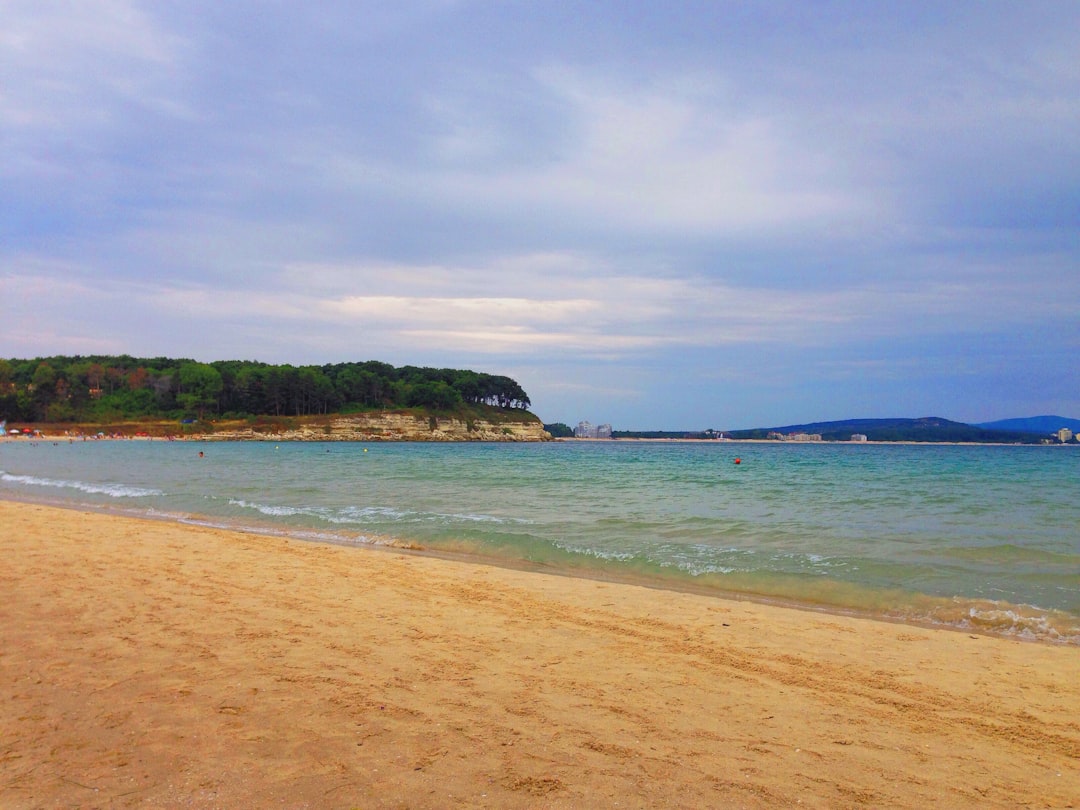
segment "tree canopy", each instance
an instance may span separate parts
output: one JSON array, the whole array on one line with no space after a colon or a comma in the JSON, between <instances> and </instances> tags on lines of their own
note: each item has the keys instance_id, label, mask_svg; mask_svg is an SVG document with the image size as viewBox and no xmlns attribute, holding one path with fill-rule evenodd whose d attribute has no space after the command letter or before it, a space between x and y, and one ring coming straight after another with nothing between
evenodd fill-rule
<instances>
[{"instance_id":1,"label":"tree canopy","mask_svg":"<svg viewBox=\"0 0 1080 810\"><path fill-rule=\"evenodd\" d=\"M217 361L203 364L190 359L140 358L125 356L58 356L29 359L0 359L0 418L12 421L74 422L127 418L211 418L227 416L304 416L364 410L415 407L447 412L465 405L486 405L506 409L527 409L531 403L525 391L512 378L473 371L406 366L400 368L378 361L352 362L318 366L273 365L255 361Z\"/></svg>"}]
</instances>

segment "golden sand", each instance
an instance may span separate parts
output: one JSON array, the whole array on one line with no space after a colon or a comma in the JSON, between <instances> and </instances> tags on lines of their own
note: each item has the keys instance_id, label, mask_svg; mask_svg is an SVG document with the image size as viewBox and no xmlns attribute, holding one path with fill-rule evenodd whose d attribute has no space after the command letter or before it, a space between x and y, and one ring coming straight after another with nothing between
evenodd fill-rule
<instances>
[{"instance_id":1,"label":"golden sand","mask_svg":"<svg viewBox=\"0 0 1080 810\"><path fill-rule=\"evenodd\" d=\"M387 552L325 545L0 501L0 808L104 807L491 808L821 807L1072 807L1080 805L1080 648L1036 644Z\"/></svg>"}]
</instances>

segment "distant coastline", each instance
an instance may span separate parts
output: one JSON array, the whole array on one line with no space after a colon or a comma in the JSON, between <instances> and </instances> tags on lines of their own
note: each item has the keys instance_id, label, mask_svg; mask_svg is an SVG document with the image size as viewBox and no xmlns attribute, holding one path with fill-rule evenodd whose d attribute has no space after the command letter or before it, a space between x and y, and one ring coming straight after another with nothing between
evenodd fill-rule
<instances>
[{"instance_id":1,"label":"distant coastline","mask_svg":"<svg viewBox=\"0 0 1080 810\"><path fill-rule=\"evenodd\" d=\"M534 441L753 444L993 445L1050 445L1079 446L1078 434L1067 426L1080 421L1057 417L1039 417L1062 425L1052 433L996 430L932 417L916 419L866 419L733 431L608 431L603 435L577 435L562 423L546 424L530 412L519 409L484 408L466 414L414 409L375 410L360 413L299 417L270 416L209 420L132 420L96 423L8 423L8 435L0 431L0 441L36 439L55 441L106 439L143 439L221 441L333 441L498 442Z\"/></svg>"},{"instance_id":2,"label":"distant coastline","mask_svg":"<svg viewBox=\"0 0 1080 810\"><path fill-rule=\"evenodd\" d=\"M562 437L553 440L559 442L606 444L617 443L685 443L730 445L824 445L880 446L887 445L963 446L1012 447L1020 446L1041 447L1080 447L1076 442L1065 443L1055 442L1043 443L1039 442L939 441L899 440L873 440L861 441L841 440L797 441L774 439L728 438L660 438L632 437L592 438Z\"/></svg>"},{"instance_id":3,"label":"distant coastline","mask_svg":"<svg viewBox=\"0 0 1080 810\"><path fill-rule=\"evenodd\" d=\"M1059 443L1075 443L1080 432L1080 421L1057 416L1046 416L1019 420L1009 420L1008 424L1029 425L1028 429L1002 429L995 423L973 425L936 417L904 418L864 418L740 430L650 431L613 430L609 424L595 426L587 421L580 422L574 430L561 423L544 426L557 438L574 438L578 440L623 440L768 441L791 443L829 442L834 443L910 443L1031 445Z\"/></svg>"}]
</instances>

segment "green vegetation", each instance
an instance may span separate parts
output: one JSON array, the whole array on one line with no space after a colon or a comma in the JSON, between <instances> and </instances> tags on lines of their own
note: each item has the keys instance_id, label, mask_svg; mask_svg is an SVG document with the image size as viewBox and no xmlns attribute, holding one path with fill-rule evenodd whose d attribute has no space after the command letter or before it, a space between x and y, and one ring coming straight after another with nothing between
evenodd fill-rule
<instances>
[{"instance_id":1,"label":"green vegetation","mask_svg":"<svg viewBox=\"0 0 1080 810\"><path fill-rule=\"evenodd\" d=\"M712 429L701 431L612 431L612 438L617 439L663 439L667 440L684 439L691 439L698 440L719 438L721 433Z\"/></svg>"},{"instance_id":2,"label":"green vegetation","mask_svg":"<svg viewBox=\"0 0 1080 810\"><path fill-rule=\"evenodd\" d=\"M551 424L546 424L542 427L554 438L566 438L573 437L574 433L573 429L564 423L553 423Z\"/></svg>"},{"instance_id":3,"label":"green vegetation","mask_svg":"<svg viewBox=\"0 0 1080 810\"><path fill-rule=\"evenodd\" d=\"M406 366L399 368L377 361L316 366L273 365L252 361L220 361L209 363L160 357L147 359L124 356L59 356L30 359L0 359L0 418L16 422L106 422L124 419L173 419L180 420L266 416L308 416L403 408L453 413L477 405L509 410L526 410L531 404L526 392L513 379L473 371Z\"/></svg>"}]
</instances>

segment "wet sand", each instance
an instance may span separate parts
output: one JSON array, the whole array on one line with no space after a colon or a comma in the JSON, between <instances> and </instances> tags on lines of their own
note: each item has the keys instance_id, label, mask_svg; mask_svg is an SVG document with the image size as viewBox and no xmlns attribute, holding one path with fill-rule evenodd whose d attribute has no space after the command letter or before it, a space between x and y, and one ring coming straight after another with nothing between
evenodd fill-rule
<instances>
[{"instance_id":1,"label":"wet sand","mask_svg":"<svg viewBox=\"0 0 1080 810\"><path fill-rule=\"evenodd\" d=\"M0 501L0 807L576 808L625 807L1080 807L1080 648L1031 643L366 549L340 547Z\"/></svg>"}]
</instances>

